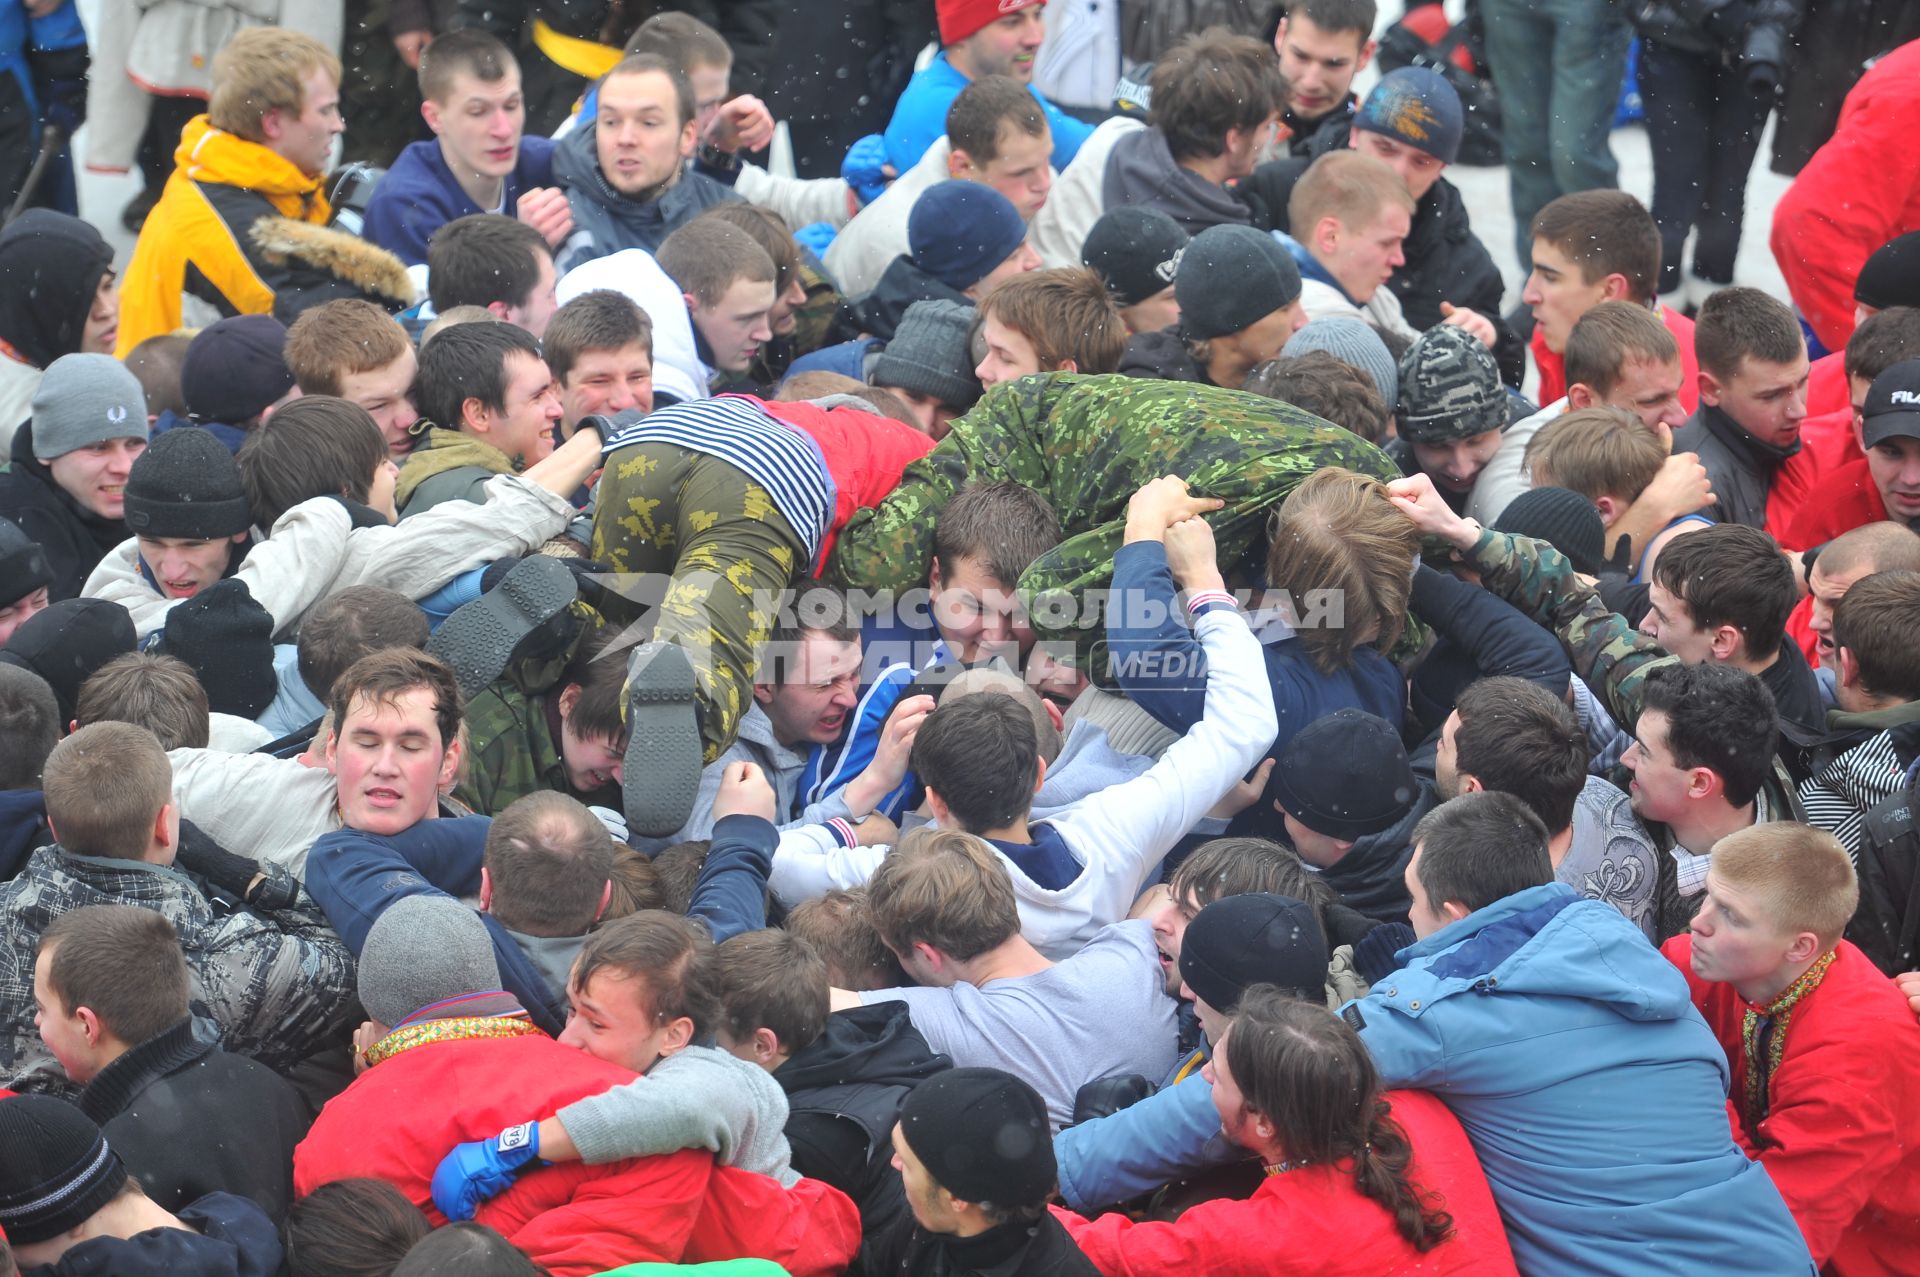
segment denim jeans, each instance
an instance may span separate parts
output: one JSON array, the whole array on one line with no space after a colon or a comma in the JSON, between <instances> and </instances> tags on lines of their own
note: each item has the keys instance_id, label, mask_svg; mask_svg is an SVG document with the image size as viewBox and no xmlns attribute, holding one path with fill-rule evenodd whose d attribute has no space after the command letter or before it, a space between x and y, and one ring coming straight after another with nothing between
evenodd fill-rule
<instances>
[{"instance_id":1,"label":"denim jeans","mask_svg":"<svg viewBox=\"0 0 1920 1277\"><path fill-rule=\"evenodd\" d=\"M1564 193L1617 186L1617 165L1607 140L1623 81L1631 35L1623 7L1612 0L1482 0L1487 59L1501 102L1505 156L1509 172L1518 257L1524 269L1531 262L1531 221L1542 207Z\"/></svg>"}]
</instances>

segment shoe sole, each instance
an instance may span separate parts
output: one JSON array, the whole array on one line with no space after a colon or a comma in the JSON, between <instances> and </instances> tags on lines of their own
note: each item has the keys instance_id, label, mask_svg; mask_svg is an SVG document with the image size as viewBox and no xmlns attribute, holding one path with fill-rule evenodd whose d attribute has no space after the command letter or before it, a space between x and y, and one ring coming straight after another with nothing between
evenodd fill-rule
<instances>
[{"instance_id":1,"label":"shoe sole","mask_svg":"<svg viewBox=\"0 0 1920 1277\"><path fill-rule=\"evenodd\" d=\"M465 696L471 697L498 679L504 672L518 644L540 626L566 609L578 596L573 574L558 559L534 554L512 569L495 589L453 611L429 640L428 651L451 666Z\"/></svg>"},{"instance_id":2,"label":"shoe sole","mask_svg":"<svg viewBox=\"0 0 1920 1277\"><path fill-rule=\"evenodd\" d=\"M626 696L628 741L624 754L623 803L630 833L654 838L667 837L684 827L692 813L703 767L703 748L697 724L695 672L685 652L674 644L656 640L635 648L629 659Z\"/></svg>"}]
</instances>

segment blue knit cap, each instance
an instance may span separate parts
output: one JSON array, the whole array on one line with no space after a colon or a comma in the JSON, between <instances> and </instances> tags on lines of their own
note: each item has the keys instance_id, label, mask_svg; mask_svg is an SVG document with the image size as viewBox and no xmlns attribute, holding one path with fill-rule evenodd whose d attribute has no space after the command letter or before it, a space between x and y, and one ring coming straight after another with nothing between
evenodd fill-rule
<instances>
[{"instance_id":1,"label":"blue knit cap","mask_svg":"<svg viewBox=\"0 0 1920 1277\"><path fill-rule=\"evenodd\" d=\"M1456 159L1463 131L1463 111L1457 91L1441 74L1427 67L1411 66L1392 71L1383 78L1359 107L1351 127L1384 135L1451 165Z\"/></svg>"},{"instance_id":2,"label":"blue knit cap","mask_svg":"<svg viewBox=\"0 0 1920 1277\"><path fill-rule=\"evenodd\" d=\"M991 187L965 180L949 180L933 185L920 195L909 216L908 233L911 260L919 269L960 292L984 278L1019 248L1028 230L1012 203Z\"/></svg>"}]
</instances>

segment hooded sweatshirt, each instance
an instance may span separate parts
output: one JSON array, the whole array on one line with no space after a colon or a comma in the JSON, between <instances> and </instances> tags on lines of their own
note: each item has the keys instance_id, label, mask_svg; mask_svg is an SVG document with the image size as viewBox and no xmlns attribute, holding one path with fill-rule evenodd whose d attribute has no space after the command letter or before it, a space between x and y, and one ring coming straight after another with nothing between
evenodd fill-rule
<instances>
[{"instance_id":1,"label":"hooded sweatshirt","mask_svg":"<svg viewBox=\"0 0 1920 1277\"><path fill-rule=\"evenodd\" d=\"M1250 224L1251 209L1230 191L1178 165L1162 132L1149 127L1120 138L1112 148L1103 177L1102 192L1105 207L1134 206L1154 208L1167 213L1191 235L1219 224Z\"/></svg>"},{"instance_id":2,"label":"hooded sweatshirt","mask_svg":"<svg viewBox=\"0 0 1920 1277\"><path fill-rule=\"evenodd\" d=\"M30 421L14 433L10 451L10 470L0 474L0 516L14 521L28 537L42 546L54 578L48 588L49 602L78 597L91 572L113 548L129 538L124 520L103 518L80 503L55 480L50 466L34 456Z\"/></svg>"},{"instance_id":3,"label":"hooded sweatshirt","mask_svg":"<svg viewBox=\"0 0 1920 1277\"><path fill-rule=\"evenodd\" d=\"M710 207L740 198L732 190L696 171L684 170L673 185L649 200L639 201L624 196L611 186L600 169L595 141L597 122L587 122L559 142L552 155L552 178L566 192L576 230L557 256L556 268L563 275L580 263L634 247L654 253L669 233Z\"/></svg>"},{"instance_id":4,"label":"hooded sweatshirt","mask_svg":"<svg viewBox=\"0 0 1920 1277\"><path fill-rule=\"evenodd\" d=\"M47 209L29 209L9 224L0 236L0 279L7 283L0 291L0 446L10 441L15 429L31 417L31 398L43 370L56 359L80 351L85 325L101 280L111 267L112 250L92 225Z\"/></svg>"}]
</instances>

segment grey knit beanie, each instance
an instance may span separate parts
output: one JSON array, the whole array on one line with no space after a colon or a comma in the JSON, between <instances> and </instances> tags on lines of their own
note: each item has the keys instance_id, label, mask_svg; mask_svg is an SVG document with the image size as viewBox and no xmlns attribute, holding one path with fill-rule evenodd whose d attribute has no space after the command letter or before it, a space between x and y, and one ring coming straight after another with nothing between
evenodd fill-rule
<instances>
[{"instance_id":1,"label":"grey knit beanie","mask_svg":"<svg viewBox=\"0 0 1920 1277\"><path fill-rule=\"evenodd\" d=\"M500 990L501 981L489 933L476 911L447 896L412 896L395 902L380 915L368 932L358 961L358 995L370 1017L390 1027L399 1025L424 1008L457 996Z\"/></svg>"},{"instance_id":2,"label":"grey knit beanie","mask_svg":"<svg viewBox=\"0 0 1920 1277\"><path fill-rule=\"evenodd\" d=\"M901 388L936 400L960 411L971 407L982 392L969 357L969 334L975 308L942 298L918 301L907 308L893 337L875 360L869 380L875 386Z\"/></svg>"},{"instance_id":3,"label":"grey knit beanie","mask_svg":"<svg viewBox=\"0 0 1920 1277\"><path fill-rule=\"evenodd\" d=\"M1498 365L1486 347L1462 327L1437 326L1422 334L1399 363L1400 394L1397 409L1400 436L1411 443L1436 443L1469 438L1509 426L1508 396L1500 379Z\"/></svg>"},{"instance_id":4,"label":"grey knit beanie","mask_svg":"<svg viewBox=\"0 0 1920 1277\"><path fill-rule=\"evenodd\" d=\"M1175 277L1175 296L1180 305L1182 330L1194 340L1205 340L1239 332L1298 299L1303 289L1300 274L1291 254L1269 234L1243 225L1225 224L1205 229L1193 237L1182 254Z\"/></svg>"},{"instance_id":5,"label":"grey knit beanie","mask_svg":"<svg viewBox=\"0 0 1920 1277\"><path fill-rule=\"evenodd\" d=\"M149 429L144 389L133 373L110 355L94 353L77 353L61 357L48 367L31 400L33 453L40 461L49 461L87 446L122 438L148 439Z\"/></svg>"},{"instance_id":6,"label":"grey knit beanie","mask_svg":"<svg viewBox=\"0 0 1920 1277\"><path fill-rule=\"evenodd\" d=\"M1281 351L1284 357L1296 357L1318 349L1366 374L1377 388L1385 405L1392 406L1398 401L1398 374L1392 355L1380 337L1366 322L1351 316L1325 316L1311 320L1290 338Z\"/></svg>"}]
</instances>

